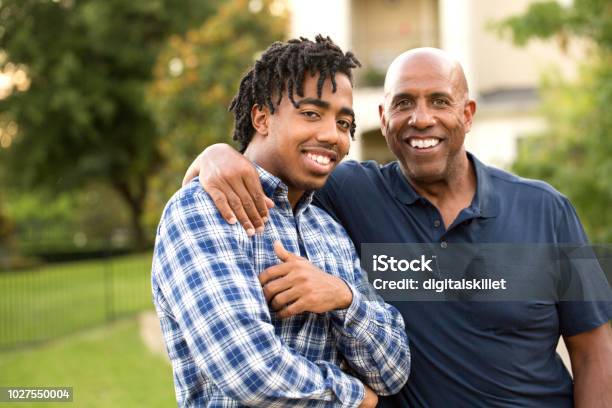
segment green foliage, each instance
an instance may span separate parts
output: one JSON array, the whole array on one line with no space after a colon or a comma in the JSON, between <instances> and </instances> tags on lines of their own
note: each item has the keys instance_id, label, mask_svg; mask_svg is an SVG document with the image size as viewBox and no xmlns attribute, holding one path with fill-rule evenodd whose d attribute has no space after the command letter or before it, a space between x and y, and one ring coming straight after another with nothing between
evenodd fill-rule
<instances>
[{"instance_id":1,"label":"green foliage","mask_svg":"<svg viewBox=\"0 0 612 408\"><path fill-rule=\"evenodd\" d=\"M526 15L512 17L507 20L507 24L511 26L513 31L514 41L517 45L524 45L531 39L535 37L540 38L548 38L557 33L558 29L565 17L565 10L557 3L553 1L539 3L532 3Z\"/></svg>"},{"instance_id":2,"label":"green foliage","mask_svg":"<svg viewBox=\"0 0 612 408\"><path fill-rule=\"evenodd\" d=\"M52 193L45 191L31 191L26 194L13 192L7 196L5 207L7 217L16 227L14 237L19 250L25 255L33 255L76 252L97 250L130 248L130 231L126 226L130 225L130 215L115 191L103 184L91 183L89 185L76 191Z\"/></svg>"},{"instance_id":3,"label":"green foliage","mask_svg":"<svg viewBox=\"0 0 612 408\"><path fill-rule=\"evenodd\" d=\"M143 238L140 219L148 189L148 176L159 169L162 157L158 142L160 136L151 112L145 101L145 91L152 77L153 66L161 48L170 34L183 32L201 22L214 11L217 1L182 0L178 2L170 0L1 0L0 5L0 49L7 55L3 69L26 74L30 83L0 102L3 123L16 123L18 131L10 147L7 159L11 165L11 181L23 188L47 188L54 191L80 187L94 181L105 182L121 195L131 212L133 228L140 242Z\"/></svg>"},{"instance_id":4,"label":"green foliage","mask_svg":"<svg viewBox=\"0 0 612 408\"><path fill-rule=\"evenodd\" d=\"M200 27L189 31L184 36L173 36L157 61L155 72L155 81L149 91L150 99L157 113L158 122L163 135L160 145L164 156L168 158L167 170L156 186L161 202L165 202L170 194L176 190L185 170L197 152L210 144L223 141L230 142L233 118L228 111L228 106L237 90L241 77L254 62L258 53L264 50L274 41L283 39L286 31L286 16L273 14L272 0L262 1L259 11L249 11L249 0L231 0L221 7L217 14Z\"/></svg>"},{"instance_id":5,"label":"green foliage","mask_svg":"<svg viewBox=\"0 0 612 408\"><path fill-rule=\"evenodd\" d=\"M583 38L593 42L605 52L609 52L612 48L612 3L608 0L573 0L571 7L565 7L554 1L536 2L531 4L524 14L510 17L497 26L503 32L509 30L516 45L524 45L533 38L546 39L556 36L561 42L563 48L571 36Z\"/></svg>"},{"instance_id":6,"label":"green foliage","mask_svg":"<svg viewBox=\"0 0 612 408\"><path fill-rule=\"evenodd\" d=\"M612 242L612 213L610 207L612 196L612 141L609 134L612 127L612 3L604 0L575 0L570 7L565 8L550 2L532 4L524 15L511 18L502 23L502 27L510 30L516 43L523 44L533 38L547 38L560 35L562 47L571 39L579 40L585 49L588 56L583 60L577 82L569 82L554 74L549 74L541 85L542 110L548 121L548 129L544 134L522 141L514 170L522 176L545 179L568 196L576 207L591 240L597 242Z\"/></svg>"},{"instance_id":7,"label":"green foliage","mask_svg":"<svg viewBox=\"0 0 612 408\"><path fill-rule=\"evenodd\" d=\"M0 208L0 245L2 245L8 242L9 238L12 234L13 230L13 223L4 215L3 214Z\"/></svg>"},{"instance_id":8,"label":"green foliage","mask_svg":"<svg viewBox=\"0 0 612 408\"><path fill-rule=\"evenodd\" d=\"M384 85L385 75L386 75L384 71L373 67L369 67L360 75L360 81L361 85L368 87L381 87Z\"/></svg>"}]
</instances>

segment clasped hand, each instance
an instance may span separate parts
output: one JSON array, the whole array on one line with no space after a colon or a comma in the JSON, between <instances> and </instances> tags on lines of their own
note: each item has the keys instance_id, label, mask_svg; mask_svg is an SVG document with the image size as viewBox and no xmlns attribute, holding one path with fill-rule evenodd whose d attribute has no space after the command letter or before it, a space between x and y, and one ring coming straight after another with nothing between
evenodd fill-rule
<instances>
[{"instance_id":1,"label":"clasped hand","mask_svg":"<svg viewBox=\"0 0 612 408\"><path fill-rule=\"evenodd\" d=\"M265 297L272 310L278 312L277 317L285 318L305 312L324 313L332 310L348 308L352 302L352 291L344 281L336 276L327 273L321 270L304 258L287 251L279 241L274 241L274 250L281 263L268 268L259 275L259 280L262 285Z\"/></svg>"}]
</instances>

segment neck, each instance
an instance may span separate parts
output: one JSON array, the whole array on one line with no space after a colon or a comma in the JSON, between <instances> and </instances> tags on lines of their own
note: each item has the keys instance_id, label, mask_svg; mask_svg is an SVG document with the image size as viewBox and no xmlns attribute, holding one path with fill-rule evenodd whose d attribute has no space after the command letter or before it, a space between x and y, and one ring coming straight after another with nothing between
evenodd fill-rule
<instances>
[{"instance_id":1,"label":"neck","mask_svg":"<svg viewBox=\"0 0 612 408\"><path fill-rule=\"evenodd\" d=\"M295 189L289 188L288 191L288 199L293 209L295 213L295 211L297 204L300 200L304 194L304 191L300 191Z\"/></svg>"},{"instance_id":2,"label":"neck","mask_svg":"<svg viewBox=\"0 0 612 408\"><path fill-rule=\"evenodd\" d=\"M417 193L426 198L438 209L444 219L446 227L450 226L461 210L469 206L475 194L477 181L475 171L466 154L464 153L458 159L456 163L451 163L446 176L441 179L433 181L413 179L402 166L402 172L408 181L413 187Z\"/></svg>"},{"instance_id":3,"label":"neck","mask_svg":"<svg viewBox=\"0 0 612 408\"><path fill-rule=\"evenodd\" d=\"M288 186L288 201L294 211L298 203L304 194L303 190L292 188L289 183L282 179L281 175L276 172L270 161L269 154L268 155L254 143L250 143L244 153L245 157L265 170L276 177L278 177Z\"/></svg>"}]
</instances>

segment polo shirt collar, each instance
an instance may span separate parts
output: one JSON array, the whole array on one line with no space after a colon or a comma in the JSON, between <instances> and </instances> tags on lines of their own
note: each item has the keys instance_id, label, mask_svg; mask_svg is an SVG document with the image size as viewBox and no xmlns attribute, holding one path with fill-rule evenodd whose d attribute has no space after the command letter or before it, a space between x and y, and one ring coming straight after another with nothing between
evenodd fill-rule
<instances>
[{"instance_id":1,"label":"polo shirt collar","mask_svg":"<svg viewBox=\"0 0 612 408\"><path fill-rule=\"evenodd\" d=\"M392 171L396 174L394 174L390 181L392 189L397 199L402 202L408 205L412 205L418 200L422 198L414 189L409 183L401 170L401 166L398 160L393 163Z\"/></svg>"},{"instance_id":2,"label":"polo shirt collar","mask_svg":"<svg viewBox=\"0 0 612 408\"><path fill-rule=\"evenodd\" d=\"M467 151L468 158L474 167L477 181L476 193L470 207L471 211L481 217L485 218L496 217L499 213L499 197L494 188L489 169L473 155ZM412 186L406 179L401 170L399 162L395 162L393 168L395 175L391 179L391 186L396 198L407 205L411 205L418 201L427 200L416 192Z\"/></svg>"},{"instance_id":3,"label":"polo shirt collar","mask_svg":"<svg viewBox=\"0 0 612 408\"><path fill-rule=\"evenodd\" d=\"M480 211L480 216L486 218L496 217L499 213L500 206L499 195L495 190L491 174L490 169L476 158L475 156L468 152L467 154L474 167L477 179L477 187L475 196L472 203L472 207L477 207Z\"/></svg>"}]
</instances>

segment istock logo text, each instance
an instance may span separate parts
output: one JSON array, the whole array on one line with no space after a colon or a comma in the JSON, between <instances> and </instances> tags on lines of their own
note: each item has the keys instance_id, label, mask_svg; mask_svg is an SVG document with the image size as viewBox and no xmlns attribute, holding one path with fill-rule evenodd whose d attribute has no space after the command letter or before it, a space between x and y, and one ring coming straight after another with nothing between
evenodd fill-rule
<instances>
[{"instance_id":1,"label":"istock logo text","mask_svg":"<svg viewBox=\"0 0 612 408\"><path fill-rule=\"evenodd\" d=\"M414 259L410 260L404 259L399 259L399 260L392 256L382 255L373 255L373 271L386 272L384 271L398 272L415 271L413 272L422 271L434 272L429 265L434 259L426 259L425 255L421 255L421 259Z\"/></svg>"}]
</instances>

